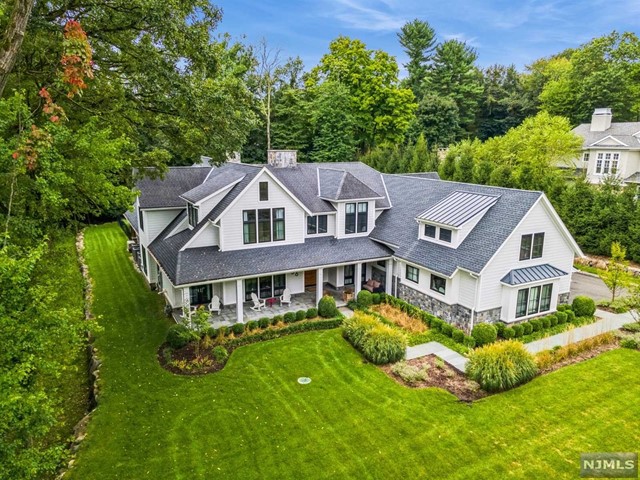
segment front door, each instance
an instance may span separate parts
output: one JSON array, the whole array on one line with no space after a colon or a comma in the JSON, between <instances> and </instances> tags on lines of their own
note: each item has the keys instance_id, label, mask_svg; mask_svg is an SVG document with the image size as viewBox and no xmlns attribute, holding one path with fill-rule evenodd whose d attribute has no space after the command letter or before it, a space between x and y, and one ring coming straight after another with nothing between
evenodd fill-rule
<instances>
[{"instance_id":1,"label":"front door","mask_svg":"<svg viewBox=\"0 0 640 480\"><path fill-rule=\"evenodd\" d=\"M305 290L311 287L315 287L317 282L316 279L316 270L310 270L304 272L304 278Z\"/></svg>"}]
</instances>

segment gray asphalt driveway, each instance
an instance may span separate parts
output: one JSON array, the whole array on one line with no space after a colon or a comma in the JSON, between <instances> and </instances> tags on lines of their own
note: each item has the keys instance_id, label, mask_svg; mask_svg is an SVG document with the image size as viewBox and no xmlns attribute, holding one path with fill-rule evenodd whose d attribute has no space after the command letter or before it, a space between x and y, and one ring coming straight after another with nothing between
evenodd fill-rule
<instances>
[{"instance_id":1,"label":"gray asphalt driveway","mask_svg":"<svg viewBox=\"0 0 640 480\"><path fill-rule=\"evenodd\" d=\"M570 295L570 303L577 295L585 295L590 297L597 301L610 299L611 293L602 280L598 277L580 272L574 272L572 276Z\"/></svg>"}]
</instances>

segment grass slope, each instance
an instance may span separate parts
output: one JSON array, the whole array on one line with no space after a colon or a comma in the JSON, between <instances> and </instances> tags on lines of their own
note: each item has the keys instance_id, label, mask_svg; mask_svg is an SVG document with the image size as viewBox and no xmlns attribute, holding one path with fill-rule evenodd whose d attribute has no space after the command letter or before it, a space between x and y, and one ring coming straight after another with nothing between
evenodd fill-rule
<instances>
[{"instance_id":1,"label":"grass slope","mask_svg":"<svg viewBox=\"0 0 640 480\"><path fill-rule=\"evenodd\" d=\"M237 349L223 372L201 377L175 377L159 367L154 356L169 323L162 313L162 298L150 292L125 255L124 237L115 224L87 230L87 257L95 284L95 313L102 315L103 332L96 340L102 356L103 395L70 478L81 479L316 478L577 478L580 451L634 451L640 443L640 385L637 381L640 353L621 349L537 379L521 388L469 405L458 403L452 395L436 389L414 390L401 387L372 365L364 364L358 354L342 339L338 330L301 334ZM310 385L300 386L295 380L302 375L313 378Z\"/></svg>"}]
</instances>

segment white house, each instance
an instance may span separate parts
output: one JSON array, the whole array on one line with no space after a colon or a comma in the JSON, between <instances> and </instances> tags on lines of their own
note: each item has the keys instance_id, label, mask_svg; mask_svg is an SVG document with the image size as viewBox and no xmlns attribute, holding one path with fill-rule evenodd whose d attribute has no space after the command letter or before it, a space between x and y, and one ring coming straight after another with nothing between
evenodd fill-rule
<instances>
[{"instance_id":1,"label":"white house","mask_svg":"<svg viewBox=\"0 0 640 480\"><path fill-rule=\"evenodd\" d=\"M361 163L298 164L292 151L271 151L268 164L227 163L219 167L171 167L163 180L146 178L137 183L140 194L132 210L125 215L139 235L141 267L149 283L161 290L172 307L207 303L216 294L224 306L236 308L236 320L242 323L252 292L264 299L278 297L286 287L293 295L313 291L317 302L326 288L339 290L351 286L357 293L368 279L377 279L384 291L398 296L468 331L475 322L503 322L512 323L551 312L568 299L573 258L582 253L543 193L442 181L434 174L384 175Z\"/></svg>"},{"instance_id":2,"label":"white house","mask_svg":"<svg viewBox=\"0 0 640 480\"><path fill-rule=\"evenodd\" d=\"M640 184L640 122L612 122L613 115L610 108L599 108L594 111L591 123L578 125L573 131L584 139L581 156L576 165L578 167L586 170L586 177L589 182L598 184L608 177L615 177L625 184Z\"/></svg>"}]
</instances>

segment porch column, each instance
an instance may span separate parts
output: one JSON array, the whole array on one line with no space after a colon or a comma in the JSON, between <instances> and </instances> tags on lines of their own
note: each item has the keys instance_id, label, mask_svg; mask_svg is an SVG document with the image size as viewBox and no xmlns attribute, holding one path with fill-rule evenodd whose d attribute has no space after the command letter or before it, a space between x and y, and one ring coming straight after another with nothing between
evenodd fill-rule
<instances>
[{"instance_id":1,"label":"porch column","mask_svg":"<svg viewBox=\"0 0 640 480\"><path fill-rule=\"evenodd\" d=\"M362 263L357 263L355 267L354 291L354 293L357 298L357 295L361 289L362 287Z\"/></svg>"},{"instance_id":2,"label":"porch column","mask_svg":"<svg viewBox=\"0 0 640 480\"><path fill-rule=\"evenodd\" d=\"M385 293L392 294L393 272L393 259L387 259L385 267Z\"/></svg>"},{"instance_id":3,"label":"porch column","mask_svg":"<svg viewBox=\"0 0 640 480\"><path fill-rule=\"evenodd\" d=\"M243 291L243 280L236 280L236 298L237 320L238 323L243 323L243 298L244 300Z\"/></svg>"},{"instance_id":4,"label":"porch column","mask_svg":"<svg viewBox=\"0 0 640 480\"><path fill-rule=\"evenodd\" d=\"M318 268L316 271L316 305L318 304L321 299L323 295L323 282L324 284L323 277L323 268Z\"/></svg>"}]
</instances>

